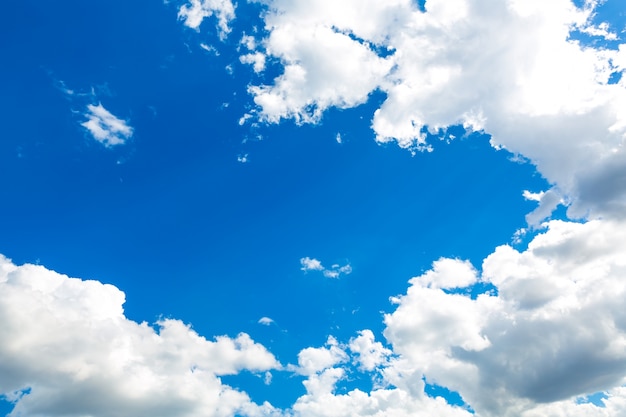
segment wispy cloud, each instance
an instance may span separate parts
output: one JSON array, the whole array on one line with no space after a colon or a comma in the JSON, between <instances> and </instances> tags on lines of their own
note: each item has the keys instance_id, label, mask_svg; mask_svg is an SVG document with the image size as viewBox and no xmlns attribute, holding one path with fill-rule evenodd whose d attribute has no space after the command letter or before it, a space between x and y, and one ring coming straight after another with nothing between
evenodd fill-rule
<instances>
[{"instance_id":1,"label":"wispy cloud","mask_svg":"<svg viewBox=\"0 0 626 417\"><path fill-rule=\"evenodd\" d=\"M274 320L268 317L262 317L258 320L258 324L263 324L261 325L269 326L274 323Z\"/></svg>"},{"instance_id":2,"label":"wispy cloud","mask_svg":"<svg viewBox=\"0 0 626 417\"><path fill-rule=\"evenodd\" d=\"M344 274L346 275L352 273L352 266L348 263L342 266L338 264L334 264L329 268L324 267L320 261L314 258L305 257L300 259L301 266L301 270L306 272L311 271L320 271L327 278L339 278L340 275Z\"/></svg>"},{"instance_id":3,"label":"wispy cloud","mask_svg":"<svg viewBox=\"0 0 626 417\"><path fill-rule=\"evenodd\" d=\"M178 14L179 19L183 21L186 26L198 30L204 19L213 16L217 18L218 22L219 36L223 39L227 36L230 31L229 23L235 18L235 7L230 0L190 0L188 3L180 7Z\"/></svg>"},{"instance_id":4,"label":"wispy cloud","mask_svg":"<svg viewBox=\"0 0 626 417\"><path fill-rule=\"evenodd\" d=\"M127 122L117 117L110 112L100 103L97 105L89 104L84 115L88 120L80 124L86 128L93 138L102 144L106 147L110 147L124 144L132 137L134 130Z\"/></svg>"}]
</instances>

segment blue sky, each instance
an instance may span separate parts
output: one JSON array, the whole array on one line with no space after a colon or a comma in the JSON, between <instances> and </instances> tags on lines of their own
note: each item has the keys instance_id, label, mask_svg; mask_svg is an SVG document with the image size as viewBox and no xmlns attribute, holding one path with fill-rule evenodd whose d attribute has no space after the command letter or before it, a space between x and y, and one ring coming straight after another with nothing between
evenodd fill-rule
<instances>
[{"instance_id":1,"label":"blue sky","mask_svg":"<svg viewBox=\"0 0 626 417\"><path fill-rule=\"evenodd\" d=\"M368 2L287 1L173 0L166 2L78 2L5 5L0 21L3 131L0 150L4 200L0 212L0 411L12 416L107 416L112 415L223 416L271 416L476 415L483 416L622 415L626 410L626 320L621 307L626 296L625 169L626 48L622 46L626 10L617 2L451 0Z\"/></svg>"}]
</instances>

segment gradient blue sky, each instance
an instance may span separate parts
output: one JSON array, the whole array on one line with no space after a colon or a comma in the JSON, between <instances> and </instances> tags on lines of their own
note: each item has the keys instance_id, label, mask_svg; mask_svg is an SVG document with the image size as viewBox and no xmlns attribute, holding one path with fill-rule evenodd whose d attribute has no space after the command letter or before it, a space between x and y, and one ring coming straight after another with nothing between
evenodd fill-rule
<instances>
[{"instance_id":1,"label":"gradient blue sky","mask_svg":"<svg viewBox=\"0 0 626 417\"><path fill-rule=\"evenodd\" d=\"M399 0L388 7L406 8L449 26L424 24L424 30L405 29L397 18L392 25L372 7L371 18L379 32L361 26L369 8L346 1L344 10L319 0L308 5L281 1L239 2L221 31L213 15L198 27L185 20L184 8L195 4L216 14L231 2L68 1L6 3L0 16L0 175L4 179L0 206L0 253L10 271L25 263L66 275L113 285L125 293L124 313L126 321L155 323L160 320L181 321L211 342L215 336L235 338L243 331L272 355L281 366L241 366L221 383L247 394L256 405L269 400L274 409L263 414L341 415L339 406L316 395L302 383L344 366L328 394L341 401L356 388L368 392L413 392L398 382L397 370L407 370L406 385L427 383L426 398L443 394L442 409L416 403L405 409L415 413L549 416L572 407L585 407L589 415L623 415L596 398L622 398L625 370L607 376L602 364L623 361L623 346L594 362L596 353L604 350L603 341L619 340L626 335L620 324L613 333L596 338L590 352L563 352L565 369L554 370L539 383L508 368L510 378L497 382L503 391L501 404L488 402L491 380L487 377L499 367L469 353L493 348L499 355L517 355L506 343L496 345L503 324L499 321L477 325L490 348L478 347L474 338L455 340L474 324L457 322L461 333L436 309L463 306L484 292L494 302L511 303L509 317L548 306L546 299L567 298L566 284L551 287L556 271L548 271L527 259L544 256L550 265L566 255L587 259L584 250L540 250L546 242L565 242L578 232L563 230L599 224L591 232L610 249L589 249L589 262L605 263L579 267L580 274L609 282L617 288L607 303L616 307L598 312L579 300L579 309L587 312L537 324L538 311L517 337L539 356L521 363L539 367L558 348L533 343L535 337L554 325L564 330L559 347L585 333L584 316L621 324L618 306L624 301L623 71L626 64L626 49L620 48L626 20L621 2L555 2L553 8L516 9L500 19L501 7L480 0L454 0L469 10L462 22L484 19L484 23L459 23L442 1L425 2L425 11ZM61 407L38 396L59 371L17 368L0 378L1 410L14 416L110 415L94 404ZM300 11L394 68L380 76L378 64L357 54L364 62L352 62L349 53L327 60L325 38L319 37L320 52L309 43ZM471 362L485 373L474 379L430 357L426 365L408 354L417 345L434 352L424 340L440 340L446 359ZM348 345L366 328L389 353L368 371ZM507 52L495 44L496 58L476 56L474 38L486 43L479 49L492 50L489 38L468 36L512 18L511 33L502 33ZM431 283L422 288L443 297L440 306L424 313L407 289L412 276ZM432 264L443 258L459 265L474 265L479 279L431 278L442 271ZM562 52L567 88L550 90L554 84L541 60ZM374 70L376 81L352 85L341 77L341 65ZM6 324L0 361L21 363L8 339L28 331ZM256 415L239 403L232 411L168 411L169 415ZM306 370L306 348L332 353L334 361ZM529 29L529 46L519 42L513 15L539 22ZM507 78L519 61L537 61L518 81L493 81ZM392 102L403 84L433 94ZM17 297L2 289L3 315L15 316L11 309ZM266 67L257 71L241 57L259 51ZM501 244L526 260L496 260ZM433 325L400 323L403 309ZM329 408L322 412L293 405L318 399ZM452 52L439 56L419 50L431 42ZM147 409L126 408L121 398L119 415L145 415ZM525 283L544 277L532 291L520 283L509 284L520 273ZM290 64L306 73L304 81L287 77ZM408 134L401 128L405 111L411 127L425 135ZM575 374L579 380L597 381L560 389ZM341 16L353 12L360 18L342 28ZM412 53L425 57L422 70L413 67ZM283 107L268 106L262 95L273 96ZM463 390L471 381L482 381L484 389ZM38 339L32 351L56 344ZM563 267L565 277L576 277L579 272ZM133 353L150 365L149 353ZM530 290L534 301L522 299Z\"/></svg>"}]
</instances>

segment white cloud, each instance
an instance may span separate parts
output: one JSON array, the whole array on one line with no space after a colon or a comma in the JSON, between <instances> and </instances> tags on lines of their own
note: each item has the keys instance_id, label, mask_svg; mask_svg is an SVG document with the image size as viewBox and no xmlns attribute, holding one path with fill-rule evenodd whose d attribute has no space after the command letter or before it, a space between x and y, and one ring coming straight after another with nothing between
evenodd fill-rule
<instances>
[{"instance_id":1,"label":"white cloud","mask_svg":"<svg viewBox=\"0 0 626 417\"><path fill-rule=\"evenodd\" d=\"M240 57L240 62L253 65L253 70L257 73L262 72L265 68L265 63L266 59L265 55L259 52L255 52L253 53L245 54Z\"/></svg>"},{"instance_id":2,"label":"white cloud","mask_svg":"<svg viewBox=\"0 0 626 417\"><path fill-rule=\"evenodd\" d=\"M259 405L252 403L246 394L221 383L219 375L235 374L244 369L260 372L281 367L275 358L262 346L252 341L248 335L242 333L235 338L221 336L212 341L206 340L180 321L170 319L158 321L157 328L127 320L123 312L124 294L112 285L71 278L35 265L16 266L4 257L0 256L0 365L0 391L16 402L11 416L60 415L95 415L103 417L125 415L180 416L221 416L270 414L273 410L269 404Z\"/></svg>"},{"instance_id":3,"label":"white cloud","mask_svg":"<svg viewBox=\"0 0 626 417\"><path fill-rule=\"evenodd\" d=\"M96 105L89 104L84 115L88 120L80 124L87 129L94 139L101 143L106 147L110 147L125 144L127 140L131 138L133 134L133 129L127 122L116 117L106 109L100 103Z\"/></svg>"},{"instance_id":4,"label":"white cloud","mask_svg":"<svg viewBox=\"0 0 626 417\"><path fill-rule=\"evenodd\" d=\"M314 258L305 257L300 259L301 266L302 266L301 270L305 271L320 271L324 270L324 268L319 260L318 260Z\"/></svg>"},{"instance_id":5,"label":"white cloud","mask_svg":"<svg viewBox=\"0 0 626 417\"><path fill-rule=\"evenodd\" d=\"M304 382L307 393L298 399L289 411L300 417L409 416L553 417L559 416L617 417L626 414L626 316L622 305L626 292L626 222L596 220L585 223L550 221L545 232L535 237L524 252L502 245L483 261L482 274L465 261L444 258L435 262L432 269L413 279L406 295L393 299L399 305L394 312L385 316L385 336L393 349L388 349L375 340L371 330L363 330L345 346L330 337L324 347L302 349L296 371L308 377ZM368 393L358 389L337 392L337 382L350 377L351 363L383 380ZM425 394L425 381L459 393L468 406L452 406L442 398L432 398ZM493 285L498 289L473 297L463 290L478 283ZM603 405L596 405L583 399L596 392L604 392Z\"/></svg>"},{"instance_id":6,"label":"white cloud","mask_svg":"<svg viewBox=\"0 0 626 417\"><path fill-rule=\"evenodd\" d=\"M305 392L287 411L252 403L247 395L221 383L218 376L249 369L269 381L268 370L282 368L271 354L244 334L207 340L178 320L162 320L155 328L128 320L123 313L124 294L112 285L69 278L35 265L17 266L1 256L0 265L0 392L17 403L14 415L77 414L107 416L133 414L181 416L294 415L299 417L332 416L471 416L467 408L451 406L442 398L431 398L424 392L425 382L437 384L459 393L480 417L546 417L577 414L593 417L621 416L626 408L626 317L622 304L626 294L626 224L622 221L596 220L585 223L551 221L523 252L503 245L485 259L480 272L465 260L440 259L431 270L411 280L406 295L394 298L397 310L385 316L385 333L390 349L376 341L371 330L364 330L344 345L331 336L323 347L301 349L297 364L287 369L305 376ZM373 376L374 388L367 393L357 389L337 392L337 383L354 372L353 366ZM480 282L497 288L473 298L464 289ZM605 392L604 408L578 400L593 392ZM324 269L320 261L303 257L303 266L319 271ZM269 324L273 321L264 316L258 323Z\"/></svg>"},{"instance_id":7,"label":"white cloud","mask_svg":"<svg viewBox=\"0 0 626 417\"><path fill-rule=\"evenodd\" d=\"M613 407L623 407L624 399L621 385L626 384L626 315L622 306L626 292L626 226L623 222L592 221L585 224L554 221L548 223L548 230L535 238L523 253L504 245L484 260L481 277L465 262L449 260L445 263L457 263L456 268L442 268L436 263L433 270L413 279L406 295L397 299L398 309L385 317L387 328L384 333L399 356L385 372L392 382L423 377L457 392L482 416L622 415L609 410ZM432 285L433 282L457 282L460 287L470 282L468 274L474 274L475 279L497 286L497 294L486 293L475 298L442 290L443 285ZM599 391L617 392L612 406L602 409L590 404L576 404L576 397Z\"/></svg>"},{"instance_id":8,"label":"white cloud","mask_svg":"<svg viewBox=\"0 0 626 417\"><path fill-rule=\"evenodd\" d=\"M372 371L378 367L387 363L388 358L392 352L388 349L383 347L381 343L375 341L374 335L371 330L367 329L359 332L359 336L350 340L349 348L352 353L356 355L355 361L364 371Z\"/></svg>"},{"instance_id":9,"label":"white cloud","mask_svg":"<svg viewBox=\"0 0 626 417\"><path fill-rule=\"evenodd\" d=\"M342 274L346 275L352 273L352 268L349 263L342 266L338 264L334 264L329 268L325 268L320 261L314 258L305 257L300 259L301 266L301 270L306 272L311 271L321 271L324 277L329 278L339 278Z\"/></svg>"},{"instance_id":10,"label":"white cloud","mask_svg":"<svg viewBox=\"0 0 626 417\"><path fill-rule=\"evenodd\" d=\"M219 34L222 39L226 37L230 31L230 23L235 17L235 8L231 0L189 0L188 3L180 7L178 14L178 18L183 21L186 26L198 30L204 19L213 16L217 18L218 22Z\"/></svg>"},{"instance_id":11,"label":"white cloud","mask_svg":"<svg viewBox=\"0 0 626 417\"><path fill-rule=\"evenodd\" d=\"M205 44L206 43L200 43L200 47L204 50L210 53L215 56L219 56L220 54L218 50L214 46Z\"/></svg>"},{"instance_id":12,"label":"white cloud","mask_svg":"<svg viewBox=\"0 0 626 417\"><path fill-rule=\"evenodd\" d=\"M274 323L274 320L268 317L261 317L258 321L258 323L267 326L269 326Z\"/></svg>"},{"instance_id":13,"label":"white cloud","mask_svg":"<svg viewBox=\"0 0 626 417\"><path fill-rule=\"evenodd\" d=\"M423 382L421 378L406 384L401 381L396 388L375 388L369 393L356 389L340 395L336 391L336 383L348 376L348 355L344 347L330 337L325 347L303 349L299 355L300 372L308 377L303 383L307 392L297 400L287 414L302 417L334 417L379 416L401 417L412 416L423 417L435 415L445 417L470 417L471 413L461 408L448 405L442 398L431 398L425 395ZM385 363L389 352L373 339L373 333L369 330L360 331L358 337L351 340L349 348L355 356L353 360L361 364L363 370L370 371Z\"/></svg>"},{"instance_id":14,"label":"white cloud","mask_svg":"<svg viewBox=\"0 0 626 417\"><path fill-rule=\"evenodd\" d=\"M250 86L261 119L273 123L289 117L299 122L316 122L328 107L353 107L366 101L370 93L378 89L388 96L373 118L372 126L379 142L396 141L401 147L429 149L423 130L427 126L433 130L457 124L492 134L492 144L528 158L570 204L569 215L576 217L615 216L626 208L626 182L622 181L626 164L626 79L608 85L611 73L625 70L626 50L622 45L618 51L585 46L569 39L570 32L577 29L614 39L605 23L593 24L595 2L586 2L584 7L577 8L568 0L555 0L550 2L513 0L428 0L424 14L413 0L374 1L284 0L264 0L269 7L264 17L269 35L255 43L263 46L267 55L280 58L285 70L271 85ZM530 220L546 212L546 206Z\"/></svg>"},{"instance_id":15,"label":"white cloud","mask_svg":"<svg viewBox=\"0 0 626 417\"><path fill-rule=\"evenodd\" d=\"M586 25L580 28L581 32L588 34L592 36L596 36L601 37L607 40L617 40L619 39L616 33L610 31L609 23L605 22L601 22L600 24L596 25Z\"/></svg>"},{"instance_id":16,"label":"white cloud","mask_svg":"<svg viewBox=\"0 0 626 417\"><path fill-rule=\"evenodd\" d=\"M319 374L333 367L337 364L348 361L348 356L342 346L340 346L334 337L329 336L325 347L317 348L310 347L302 350L298 355L298 366L292 369L303 375L310 375Z\"/></svg>"}]
</instances>

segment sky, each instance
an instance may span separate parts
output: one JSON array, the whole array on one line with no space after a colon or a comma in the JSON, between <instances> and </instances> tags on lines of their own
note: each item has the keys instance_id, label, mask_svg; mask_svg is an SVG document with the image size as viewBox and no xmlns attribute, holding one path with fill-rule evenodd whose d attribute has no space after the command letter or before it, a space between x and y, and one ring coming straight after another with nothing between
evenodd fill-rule
<instances>
[{"instance_id":1,"label":"sky","mask_svg":"<svg viewBox=\"0 0 626 417\"><path fill-rule=\"evenodd\" d=\"M618 0L333 0L170 0L166 1L70 0L62 2L6 2L0 14L0 179L0 414L15 417L213 416L218 417L478 416L489 417L626 416L626 77L626 6Z\"/></svg>"}]
</instances>

